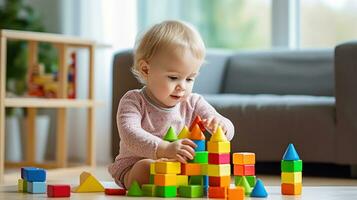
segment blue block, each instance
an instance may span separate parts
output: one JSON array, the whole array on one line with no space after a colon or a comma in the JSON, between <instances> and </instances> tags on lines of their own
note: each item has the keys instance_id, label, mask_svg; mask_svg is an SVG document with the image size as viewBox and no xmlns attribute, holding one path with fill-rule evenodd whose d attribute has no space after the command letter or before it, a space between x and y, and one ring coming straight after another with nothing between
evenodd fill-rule
<instances>
[{"instance_id":1,"label":"blue block","mask_svg":"<svg viewBox=\"0 0 357 200\"><path fill-rule=\"evenodd\" d=\"M208 187L209 183L209 177L206 175L204 175L203 178L203 185L204 187Z\"/></svg>"},{"instance_id":2,"label":"blue block","mask_svg":"<svg viewBox=\"0 0 357 200\"><path fill-rule=\"evenodd\" d=\"M44 169L40 168L26 167L27 168L23 168L23 179L29 182L44 182L46 179L46 171Z\"/></svg>"},{"instance_id":3,"label":"blue block","mask_svg":"<svg viewBox=\"0 0 357 200\"><path fill-rule=\"evenodd\" d=\"M295 149L293 144L289 144L288 147L285 152L283 156L283 159L281 160L300 160L299 156L296 150Z\"/></svg>"},{"instance_id":4,"label":"blue block","mask_svg":"<svg viewBox=\"0 0 357 200\"><path fill-rule=\"evenodd\" d=\"M208 186L206 187L205 185L203 188L203 196L207 197L208 195Z\"/></svg>"},{"instance_id":5,"label":"blue block","mask_svg":"<svg viewBox=\"0 0 357 200\"><path fill-rule=\"evenodd\" d=\"M39 194L46 193L46 183L44 182L28 182L27 185L27 192L35 194Z\"/></svg>"},{"instance_id":6,"label":"blue block","mask_svg":"<svg viewBox=\"0 0 357 200\"><path fill-rule=\"evenodd\" d=\"M257 197L264 198L268 196L268 194L261 179L258 179L256 183L254 188L251 193L251 197Z\"/></svg>"},{"instance_id":7,"label":"blue block","mask_svg":"<svg viewBox=\"0 0 357 200\"><path fill-rule=\"evenodd\" d=\"M195 151L205 151L206 147L205 144L206 146L205 140L193 140L193 141L197 146L195 149Z\"/></svg>"}]
</instances>

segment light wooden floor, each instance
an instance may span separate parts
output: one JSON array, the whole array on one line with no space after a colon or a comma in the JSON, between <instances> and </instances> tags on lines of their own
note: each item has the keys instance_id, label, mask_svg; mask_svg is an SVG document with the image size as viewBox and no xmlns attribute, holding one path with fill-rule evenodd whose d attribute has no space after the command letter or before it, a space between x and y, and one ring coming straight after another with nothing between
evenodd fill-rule
<instances>
[{"instance_id":1,"label":"light wooden floor","mask_svg":"<svg viewBox=\"0 0 357 200\"><path fill-rule=\"evenodd\" d=\"M302 196L282 196L280 193L280 176L257 176L262 179L269 193L269 199L348 199L357 199L357 179L320 178L314 177L303 177L303 183L304 187ZM107 186L115 186L105 167L89 168L79 167L75 168L47 170L47 183L66 184L71 184L73 187L79 183L79 176L82 171L89 171ZM10 172L6 172L4 184L0 185L0 199L43 199L47 198L46 194L25 194L17 192L17 180L20 176L20 171L17 170ZM117 199L117 196L107 196L102 193L89 193L85 194L71 193L71 199ZM119 199L134 199L131 197L122 197Z\"/></svg>"}]
</instances>

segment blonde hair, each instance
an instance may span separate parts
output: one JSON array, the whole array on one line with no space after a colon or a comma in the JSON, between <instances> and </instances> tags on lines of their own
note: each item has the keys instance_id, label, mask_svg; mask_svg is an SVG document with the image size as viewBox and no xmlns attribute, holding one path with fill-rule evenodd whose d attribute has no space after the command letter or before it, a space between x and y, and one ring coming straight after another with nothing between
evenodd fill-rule
<instances>
[{"instance_id":1,"label":"blonde hair","mask_svg":"<svg viewBox=\"0 0 357 200\"><path fill-rule=\"evenodd\" d=\"M192 26L186 23L179 21L165 21L151 27L151 28L146 31L140 39L136 41L136 44L134 50L134 64L132 68L132 72L141 84L146 84L140 72L139 65L139 61L143 60L146 61L150 61L156 54L160 50L164 48L171 48L175 49L179 48L184 49L189 49L194 57L200 60L204 60L205 54L205 47L201 37L197 30Z\"/></svg>"}]
</instances>

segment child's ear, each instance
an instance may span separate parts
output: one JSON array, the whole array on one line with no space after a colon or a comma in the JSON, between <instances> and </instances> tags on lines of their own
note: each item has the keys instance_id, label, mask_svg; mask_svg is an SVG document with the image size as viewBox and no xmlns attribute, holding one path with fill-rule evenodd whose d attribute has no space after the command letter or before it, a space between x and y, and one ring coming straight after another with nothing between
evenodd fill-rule
<instances>
[{"instance_id":1,"label":"child's ear","mask_svg":"<svg viewBox=\"0 0 357 200\"><path fill-rule=\"evenodd\" d=\"M148 78L146 77L148 76L150 67L148 63L144 60L140 60L139 62L139 66L140 72L144 78Z\"/></svg>"}]
</instances>

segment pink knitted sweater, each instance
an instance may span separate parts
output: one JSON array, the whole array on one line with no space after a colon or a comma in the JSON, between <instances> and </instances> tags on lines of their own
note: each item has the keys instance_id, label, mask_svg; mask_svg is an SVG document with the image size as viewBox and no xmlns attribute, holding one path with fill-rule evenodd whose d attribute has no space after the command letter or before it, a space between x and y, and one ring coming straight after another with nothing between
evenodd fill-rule
<instances>
[{"instance_id":1,"label":"pink knitted sweater","mask_svg":"<svg viewBox=\"0 0 357 200\"><path fill-rule=\"evenodd\" d=\"M123 175L138 161L145 158L157 159L156 154L158 145L170 126L175 130L177 135L185 125L189 126L198 114L203 119L215 116L220 120L227 131L226 135L228 140L232 139L234 135L234 127L231 121L221 115L200 95L193 93L184 101L171 108L162 108L157 105L145 94L145 87L142 89L132 90L127 92L120 101L117 114L117 123L120 139L120 151L113 164L108 167L109 171L118 184L122 186Z\"/></svg>"}]
</instances>

